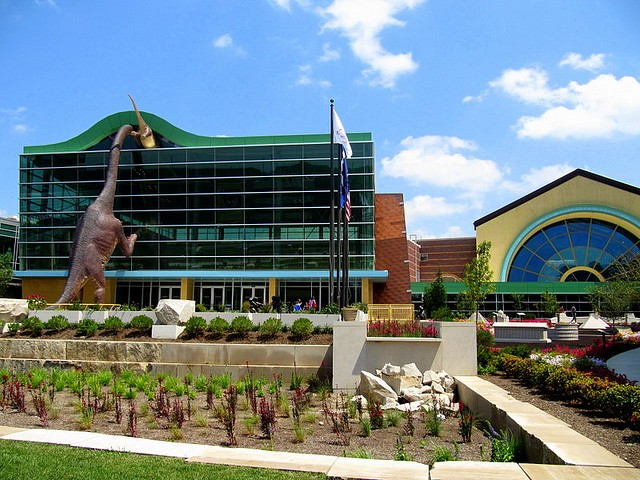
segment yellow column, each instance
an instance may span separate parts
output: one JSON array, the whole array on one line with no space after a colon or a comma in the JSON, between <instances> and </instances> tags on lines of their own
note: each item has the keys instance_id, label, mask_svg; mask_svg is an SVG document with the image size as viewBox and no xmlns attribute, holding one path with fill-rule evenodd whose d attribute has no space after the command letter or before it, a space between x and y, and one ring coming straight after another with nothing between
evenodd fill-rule
<instances>
[{"instance_id":1,"label":"yellow column","mask_svg":"<svg viewBox=\"0 0 640 480\"><path fill-rule=\"evenodd\" d=\"M371 279L363 278L362 281L362 302L368 304L373 302L373 288Z\"/></svg>"},{"instance_id":2,"label":"yellow column","mask_svg":"<svg viewBox=\"0 0 640 480\"><path fill-rule=\"evenodd\" d=\"M269 281L269 294L267 299L266 300L267 302L271 302L271 300L274 296L278 296L279 294L279 279L275 278L270 278Z\"/></svg>"},{"instance_id":3,"label":"yellow column","mask_svg":"<svg viewBox=\"0 0 640 480\"><path fill-rule=\"evenodd\" d=\"M180 300L194 300L194 285L195 283L193 279L185 278L181 278L181 283Z\"/></svg>"}]
</instances>

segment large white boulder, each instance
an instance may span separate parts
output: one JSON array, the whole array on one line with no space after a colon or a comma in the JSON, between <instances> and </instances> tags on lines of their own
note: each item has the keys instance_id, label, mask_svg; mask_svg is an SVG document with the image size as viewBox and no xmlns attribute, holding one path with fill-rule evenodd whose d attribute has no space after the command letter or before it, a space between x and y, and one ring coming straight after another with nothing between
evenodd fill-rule
<instances>
[{"instance_id":1,"label":"large white boulder","mask_svg":"<svg viewBox=\"0 0 640 480\"><path fill-rule=\"evenodd\" d=\"M387 404L389 399L396 401L398 400L398 395L384 380L366 371L360 371L360 383L358 387L358 393L362 395L370 401L379 403L383 405Z\"/></svg>"},{"instance_id":2,"label":"large white boulder","mask_svg":"<svg viewBox=\"0 0 640 480\"><path fill-rule=\"evenodd\" d=\"M29 312L28 301L23 299L0 298L0 322L11 323L21 322L27 318Z\"/></svg>"},{"instance_id":3,"label":"large white boulder","mask_svg":"<svg viewBox=\"0 0 640 480\"><path fill-rule=\"evenodd\" d=\"M158 305L155 310L158 325L177 325L184 324L195 314L195 301L191 300L183 300L165 299L159 301Z\"/></svg>"},{"instance_id":4,"label":"large white boulder","mask_svg":"<svg viewBox=\"0 0 640 480\"><path fill-rule=\"evenodd\" d=\"M420 387L422 384L422 374L415 364L416 363L411 363L398 368L386 363L381 372L381 377L398 395L404 389L412 387Z\"/></svg>"}]
</instances>

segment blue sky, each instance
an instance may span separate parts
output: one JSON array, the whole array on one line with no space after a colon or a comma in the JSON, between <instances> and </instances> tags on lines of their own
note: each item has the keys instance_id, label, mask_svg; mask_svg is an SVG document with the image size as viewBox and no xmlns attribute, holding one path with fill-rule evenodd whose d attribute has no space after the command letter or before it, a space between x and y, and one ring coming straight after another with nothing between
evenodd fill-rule
<instances>
[{"instance_id":1,"label":"blue sky","mask_svg":"<svg viewBox=\"0 0 640 480\"><path fill-rule=\"evenodd\" d=\"M640 187L640 2L636 0L265 0L195 0L140 2L116 0L0 0L0 150L3 173L0 194L0 216L18 215L18 156L23 146L60 142L77 135L107 115L131 108L126 94L131 94L142 110L153 112L178 127L197 134L231 136L318 133L329 131L329 99L333 99L347 132L372 132L376 147L376 191L404 194L408 234L423 238L474 235L473 221L574 169L581 168Z\"/></svg>"}]
</instances>

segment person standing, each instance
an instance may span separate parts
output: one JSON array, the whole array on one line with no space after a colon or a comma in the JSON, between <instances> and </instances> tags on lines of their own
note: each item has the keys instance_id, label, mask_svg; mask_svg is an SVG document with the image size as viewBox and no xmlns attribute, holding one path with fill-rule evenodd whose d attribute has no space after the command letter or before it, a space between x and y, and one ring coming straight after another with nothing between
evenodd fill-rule
<instances>
[{"instance_id":1,"label":"person standing","mask_svg":"<svg viewBox=\"0 0 640 480\"><path fill-rule=\"evenodd\" d=\"M575 305L573 305L571 310L572 316L572 323L576 323L577 321L576 313L576 309Z\"/></svg>"}]
</instances>

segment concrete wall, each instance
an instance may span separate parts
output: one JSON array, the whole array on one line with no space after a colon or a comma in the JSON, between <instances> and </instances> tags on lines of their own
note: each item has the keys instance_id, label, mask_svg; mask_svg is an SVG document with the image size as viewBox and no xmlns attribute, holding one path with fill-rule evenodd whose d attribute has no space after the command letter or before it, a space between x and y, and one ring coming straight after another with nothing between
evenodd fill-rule
<instances>
[{"instance_id":1,"label":"concrete wall","mask_svg":"<svg viewBox=\"0 0 640 480\"><path fill-rule=\"evenodd\" d=\"M433 322L440 334L440 338L407 338L367 337L367 322L338 322L334 325L333 362L333 389L339 391L354 391L359 382L360 372L364 370L373 373L388 363L399 365L415 363L421 371L432 370L444 370L453 375L477 375L476 327L474 322Z\"/></svg>"}]
</instances>

